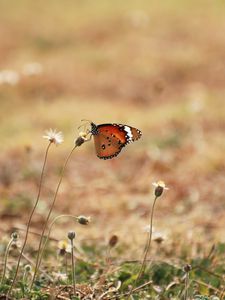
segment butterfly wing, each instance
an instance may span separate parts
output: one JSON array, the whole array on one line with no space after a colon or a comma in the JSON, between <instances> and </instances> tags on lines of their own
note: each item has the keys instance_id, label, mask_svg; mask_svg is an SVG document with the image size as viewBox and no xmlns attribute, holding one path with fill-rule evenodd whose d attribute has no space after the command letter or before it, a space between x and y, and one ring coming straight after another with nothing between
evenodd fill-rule
<instances>
[{"instance_id":1,"label":"butterfly wing","mask_svg":"<svg viewBox=\"0 0 225 300\"><path fill-rule=\"evenodd\" d=\"M102 124L97 126L97 134L94 134L94 139L97 156L102 159L110 159L117 156L125 145L140 138L141 136L141 132L137 129L133 127L125 125L117 124Z\"/></svg>"}]
</instances>

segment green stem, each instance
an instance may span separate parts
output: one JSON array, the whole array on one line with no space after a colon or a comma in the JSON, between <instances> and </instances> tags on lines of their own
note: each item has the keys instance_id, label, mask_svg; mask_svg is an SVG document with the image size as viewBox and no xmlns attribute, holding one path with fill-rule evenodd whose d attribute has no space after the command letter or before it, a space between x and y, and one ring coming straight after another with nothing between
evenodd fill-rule
<instances>
[{"instance_id":1,"label":"green stem","mask_svg":"<svg viewBox=\"0 0 225 300\"><path fill-rule=\"evenodd\" d=\"M25 247L27 242L29 231L30 226L32 218L39 201L42 185L43 182L44 172L47 160L49 149L52 143L53 142L49 142L45 154L44 161L41 173L40 181L38 191L38 193L35 204L30 214L27 226L24 242L19 256L16 269L13 280L8 292L8 294L9 296L11 292L16 281L17 276L20 264L20 263L23 253Z\"/></svg>"},{"instance_id":2,"label":"green stem","mask_svg":"<svg viewBox=\"0 0 225 300\"><path fill-rule=\"evenodd\" d=\"M3 275L2 276L1 282L0 284L3 284L4 282L6 271L8 257L10 248L13 241L13 238L11 238L7 246L4 259Z\"/></svg>"},{"instance_id":3,"label":"green stem","mask_svg":"<svg viewBox=\"0 0 225 300\"><path fill-rule=\"evenodd\" d=\"M39 244L38 251L34 273L31 284L30 289L32 289L36 276L38 271L39 261L41 249L42 244L45 233L46 228L50 217L56 200L59 188L61 184L64 174L66 167L71 156L73 152L77 146L75 145L70 152L63 166L61 171L61 175L58 183L50 209L46 219L44 225L41 236Z\"/></svg>"}]
</instances>

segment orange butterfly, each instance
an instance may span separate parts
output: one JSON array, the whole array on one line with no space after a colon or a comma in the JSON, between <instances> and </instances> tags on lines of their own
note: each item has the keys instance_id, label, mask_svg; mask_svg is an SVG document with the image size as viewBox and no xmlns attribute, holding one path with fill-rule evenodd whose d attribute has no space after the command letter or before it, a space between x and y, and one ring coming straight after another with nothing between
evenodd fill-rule
<instances>
[{"instance_id":1,"label":"orange butterfly","mask_svg":"<svg viewBox=\"0 0 225 300\"><path fill-rule=\"evenodd\" d=\"M91 128L90 132L93 136L97 155L100 159L110 159L117 156L124 147L131 142L139 139L142 134L140 130L133 127L127 125L117 124L116 123L110 124L103 124L97 125L90 121Z\"/></svg>"}]
</instances>

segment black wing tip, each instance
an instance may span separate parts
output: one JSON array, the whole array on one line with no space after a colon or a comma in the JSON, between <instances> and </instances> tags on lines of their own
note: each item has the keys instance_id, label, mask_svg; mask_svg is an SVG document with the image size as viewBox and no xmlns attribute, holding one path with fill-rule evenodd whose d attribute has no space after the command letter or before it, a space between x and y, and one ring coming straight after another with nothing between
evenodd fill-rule
<instances>
[{"instance_id":1,"label":"black wing tip","mask_svg":"<svg viewBox=\"0 0 225 300\"><path fill-rule=\"evenodd\" d=\"M137 140L141 138L143 134L141 130L137 129L136 129L139 135L138 136L135 140Z\"/></svg>"}]
</instances>

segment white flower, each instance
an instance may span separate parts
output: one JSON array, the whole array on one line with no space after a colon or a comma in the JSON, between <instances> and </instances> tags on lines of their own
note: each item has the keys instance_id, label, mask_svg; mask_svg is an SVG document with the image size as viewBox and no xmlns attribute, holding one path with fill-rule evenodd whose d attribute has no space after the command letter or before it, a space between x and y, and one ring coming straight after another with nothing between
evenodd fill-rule
<instances>
[{"instance_id":1,"label":"white flower","mask_svg":"<svg viewBox=\"0 0 225 300\"><path fill-rule=\"evenodd\" d=\"M19 82L20 78L19 74L16 71L12 70L4 70L0 71L0 84L4 84L15 85Z\"/></svg>"},{"instance_id":2,"label":"white flower","mask_svg":"<svg viewBox=\"0 0 225 300\"><path fill-rule=\"evenodd\" d=\"M29 63L25 65L24 66L22 72L25 76L32 76L41 74L43 70L43 68L41 64L36 62L32 62L34 63Z\"/></svg>"},{"instance_id":3,"label":"white flower","mask_svg":"<svg viewBox=\"0 0 225 300\"><path fill-rule=\"evenodd\" d=\"M169 189L163 181L159 181L157 182L153 182L152 184L155 188L155 195L156 197L160 197L162 194L164 190L168 190Z\"/></svg>"},{"instance_id":4,"label":"white flower","mask_svg":"<svg viewBox=\"0 0 225 300\"><path fill-rule=\"evenodd\" d=\"M49 142L54 143L56 145L58 145L62 143L63 141L63 136L62 132L57 132L56 130L50 129L47 131L46 131L44 136L42 137L49 140Z\"/></svg>"},{"instance_id":5,"label":"white flower","mask_svg":"<svg viewBox=\"0 0 225 300\"><path fill-rule=\"evenodd\" d=\"M162 181L157 181L159 182L154 182L151 184L155 187L158 187L159 186L165 189L166 190L170 189L167 187L166 186L164 182Z\"/></svg>"}]
</instances>

